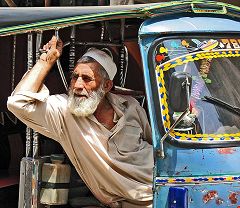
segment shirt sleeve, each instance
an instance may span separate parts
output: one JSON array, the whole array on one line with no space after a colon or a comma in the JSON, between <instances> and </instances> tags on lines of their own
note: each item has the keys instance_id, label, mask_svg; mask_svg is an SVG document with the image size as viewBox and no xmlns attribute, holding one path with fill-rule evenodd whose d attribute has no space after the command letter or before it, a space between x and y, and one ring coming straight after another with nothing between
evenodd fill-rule
<instances>
[{"instance_id":1,"label":"shirt sleeve","mask_svg":"<svg viewBox=\"0 0 240 208\"><path fill-rule=\"evenodd\" d=\"M61 95L55 96L49 96L49 91L45 85L43 85L39 92L35 93L28 91L22 91L15 93L13 92L11 96L8 97L7 106L10 111L20 120L24 123L31 128L44 135L57 141L59 141L63 119L62 113L62 108L60 104L65 101Z\"/></svg>"}]
</instances>

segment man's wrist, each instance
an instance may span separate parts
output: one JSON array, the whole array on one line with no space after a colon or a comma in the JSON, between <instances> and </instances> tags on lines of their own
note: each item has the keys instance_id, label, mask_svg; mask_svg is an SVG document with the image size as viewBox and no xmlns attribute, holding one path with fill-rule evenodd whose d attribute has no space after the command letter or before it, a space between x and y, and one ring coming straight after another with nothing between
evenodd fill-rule
<instances>
[{"instance_id":1,"label":"man's wrist","mask_svg":"<svg viewBox=\"0 0 240 208\"><path fill-rule=\"evenodd\" d=\"M40 58L37 62L36 64L45 68L45 67L50 68L54 65L54 63L50 63L45 60L44 60Z\"/></svg>"}]
</instances>

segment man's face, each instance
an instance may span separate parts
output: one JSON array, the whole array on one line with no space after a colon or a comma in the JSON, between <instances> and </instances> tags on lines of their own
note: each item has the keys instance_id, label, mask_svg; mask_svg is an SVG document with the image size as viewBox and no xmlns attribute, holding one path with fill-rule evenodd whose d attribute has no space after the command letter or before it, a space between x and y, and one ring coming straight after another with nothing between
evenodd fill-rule
<instances>
[{"instance_id":1,"label":"man's face","mask_svg":"<svg viewBox=\"0 0 240 208\"><path fill-rule=\"evenodd\" d=\"M98 63L94 62L95 63L80 63L76 66L72 75L71 83L70 85L68 103L68 107L71 113L77 116L88 116L94 113L97 108L98 105L104 96L105 94L103 87L103 82L104 82L99 72L100 65Z\"/></svg>"}]
</instances>

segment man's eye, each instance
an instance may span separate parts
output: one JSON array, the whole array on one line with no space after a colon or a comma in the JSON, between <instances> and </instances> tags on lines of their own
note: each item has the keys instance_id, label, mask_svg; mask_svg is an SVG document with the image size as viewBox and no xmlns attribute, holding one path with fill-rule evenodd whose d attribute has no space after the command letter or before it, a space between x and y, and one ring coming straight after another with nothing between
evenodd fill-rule
<instances>
[{"instance_id":1,"label":"man's eye","mask_svg":"<svg viewBox=\"0 0 240 208\"><path fill-rule=\"evenodd\" d=\"M94 80L90 77L86 76L82 76L82 78L85 82L89 82Z\"/></svg>"},{"instance_id":2,"label":"man's eye","mask_svg":"<svg viewBox=\"0 0 240 208\"><path fill-rule=\"evenodd\" d=\"M78 79L79 75L75 73L72 73L71 78L74 79Z\"/></svg>"}]
</instances>

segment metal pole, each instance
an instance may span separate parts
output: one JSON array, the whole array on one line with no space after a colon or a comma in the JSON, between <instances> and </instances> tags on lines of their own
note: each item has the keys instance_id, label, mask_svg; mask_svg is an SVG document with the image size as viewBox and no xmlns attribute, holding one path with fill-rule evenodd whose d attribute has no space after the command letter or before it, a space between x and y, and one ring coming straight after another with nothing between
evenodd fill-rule
<instances>
[{"instance_id":1,"label":"metal pole","mask_svg":"<svg viewBox=\"0 0 240 208\"><path fill-rule=\"evenodd\" d=\"M62 80L66 91L68 91L68 86L64 73L59 59L58 58L57 63L58 69ZM59 33L57 28L55 31L55 35L57 38L58 40L59 38Z\"/></svg>"},{"instance_id":2,"label":"metal pole","mask_svg":"<svg viewBox=\"0 0 240 208\"><path fill-rule=\"evenodd\" d=\"M34 129L33 134L33 158L36 159L38 155L39 147L39 136L38 131L37 133ZM36 55L36 59L37 61L40 57L40 54L39 49L41 48L42 40L42 32L38 32L36 38L36 52L35 57Z\"/></svg>"},{"instance_id":3,"label":"metal pole","mask_svg":"<svg viewBox=\"0 0 240 208\"><path fill-rule=\"evenodd\" d=\"M29 71L33 66L33 35L32 33L28 33L28 37L27 50L27 67ZM29 127L27 127L26 130L26 157L29 157L31 152L32 135L32 129Z\"/></svg>"},{"instance_id":4,"label":"metal pole","mask_svg":"<svg viewBox=\"0 0 240 208\"><path fill-rule=\"evenodd\" d=\"M125 19L121 19L121 43L122 45L120 51L120 86L123 87L125 86L126 77L128 66L128 52L127 48L124 44L125 36Z\"/></svg>"},{"instance_id":5,"label":"metal pole","mask_svg":"<svg viewBox=\"0 0 240 208\"><path fill-rule=\"evenodd\" d=\"M12 70L11 85L11 89L13 92L15 85L15 78L16 62L16 35L14 35L13 38L13 46L12 61Z\"/></svg>"},{"instance_id":6,"label":"metal pole","mask_svg":"<svg viewBox=\"0 0 240 208\"><path fill-rule=\"evenodd\" d=\"M75 37L76 26L72 26L71 28L70 43L69 58L69 70L72 71L74 69L75 61Z\"/></svg>"}]
</instances>

